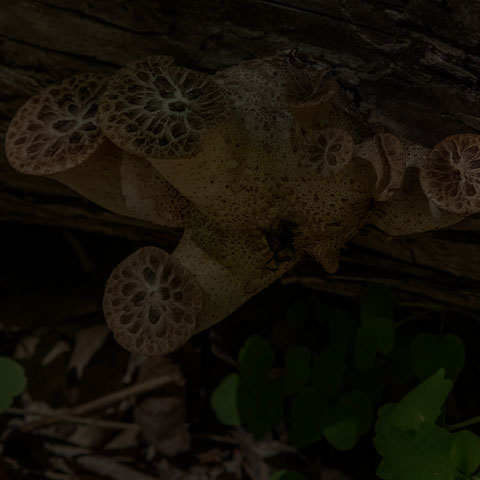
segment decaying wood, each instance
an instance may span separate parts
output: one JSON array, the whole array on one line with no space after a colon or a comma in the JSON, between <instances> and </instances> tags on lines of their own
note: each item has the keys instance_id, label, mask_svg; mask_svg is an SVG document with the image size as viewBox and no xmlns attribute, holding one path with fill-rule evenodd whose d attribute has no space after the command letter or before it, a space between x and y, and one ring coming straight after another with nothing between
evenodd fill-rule
<instances>
[{"instance_id":1,"label":"decaying wood","mask_svg":"<svg viewBox=\"0 0 480 480\"><path fill-rule=\"evenodd\" d=\"M3 151L3 139L9 120L24 101L43 87L72 74L89 71L111 72L133 59L153 54L173 55L179 64L207 71L212 71L243 60L271 54L279 49L298 48L320 58L333 69L336 77L371 123L384 125L394 133L431 147L444 137L457 133L480 132L480 1L394 0L192 0L162 1L66 0L0 0L0 144L0 219L76 228L151 241L165 248L172 248L179 237L176 231L157 227L106 212L53 181L19 175L7 165ZM290 281L300 281L314 288L351 294L356 293L360 284L370 279L385 281L400 290L468 309L480 310L480 219L477 215L447 230L395 239L371 228L358 235L344 253L341 269L336 276L325 275L318 267L307 267L307 278L316 277L315 285L298 278L298 271L293 272Z\"/></svg>"}]
</instances>

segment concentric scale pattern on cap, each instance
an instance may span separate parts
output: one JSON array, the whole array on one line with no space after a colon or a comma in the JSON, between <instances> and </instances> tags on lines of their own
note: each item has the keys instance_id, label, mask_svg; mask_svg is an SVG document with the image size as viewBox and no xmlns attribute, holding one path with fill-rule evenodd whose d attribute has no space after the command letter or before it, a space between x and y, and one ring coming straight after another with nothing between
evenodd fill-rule
<instances>
[{"instance_id":1,"label":"concentric scale pattern on cap","mask_svg":"<svg viewBox=\"0 0 480 480\"><path fill-rule=\"evenodd\" d=\"M10 125L6 138L6 148L8 160L13 167L23 173L38 175L47 175L65 171L82 163L97 149L103 138L97 122L98 100L105 87L105 76L98 74L81 74L49 87L29 100L17 113Z\"/></svg>"},{"instance_id":2,"label":"concentric scale pattern on cap","mask_svg":"<svg viewBox=\"0 0 480 480\"><path fill-rule=\"evenodd\" d=\"M100 120L103 132L117 145L133 154L155 158L173 158L194 156L199 151L206 133L223 121L227 107L227 101L216 83L207 75L164 62L164 57L151 57L122 69L109 81L107 89L100 106Z\"/></svg>"},{"instance_id":3,"label":"concentric scale pattern on cap","mask_svg":"<svg viewBox=\"0 0 480 480\"><path fill-rule=\"evenodd\" d=\"M315 66L296 65L291 63L287 67L289 77L285 94L285 99L290 106L302 106L318 104L330 100L336 92L338 88L336 83L328 77L329 69Z\"/></svg>"},{"instance_id":4,"label":"concentric scale pattern on cap","mask_svg":"<svg viewBox=\"0 0 480 480\"><path fill-rule=\"evenodd\" d=\"M420 171L420 179L422 187L426 195L441 208L449 212L461 214L473 214L480 211L480 135L460 134L448 137L435 146L421 166Z\"/></svg>"},{"instance_id":5,"label":"concentric scale pattern on cap","mask_svg":"<svg viewBox=\"0 0 480 480\"><path fill-rule=\"evenodd\" d=\"M190 272L161 249L154 247L144 247L129 256L115 268L107 282L104 299L104 311L107 322L117 341L127 350L148 355L161 355L177 349L191 337L195 330L196 318L203 306L202 292Z\"/></svg>"},{"instance_id":6,"label":"concentric scale pattern on cap","mask_svg":"<svg viewBox=\"0 0 480 480\"><path fill-rule=\"evenodd\" d=\"M326 176L336 174L346 167L352 159L353 155L353 141L350 135L345 130L338 128L326 128L328 129L309 131L306 136L302 148L301 160L302 166L306 167L308 171Z\"/></svg>"}]
</instances>

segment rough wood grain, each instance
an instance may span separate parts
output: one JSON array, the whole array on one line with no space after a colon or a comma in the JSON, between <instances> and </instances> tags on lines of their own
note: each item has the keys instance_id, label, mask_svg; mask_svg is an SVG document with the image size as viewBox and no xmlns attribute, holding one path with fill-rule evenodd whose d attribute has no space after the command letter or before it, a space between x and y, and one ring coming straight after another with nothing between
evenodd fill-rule
<instances>
[{"instance_id":1,"label":"rough wood grain","mask_svg":"<svg viewBox=\"0 0 480 480\"><path fill-rule=\"evenodd\" d=\"M243 60L274 53L277 49L297 47L323 59L333 70L340 83L349 91L357 106L371 122L383 123L394 132L431 147L443 137L460 132L480 132L480 0L342 0L186 0L166 1L138 0L77 0L0 0L0 219L64 226L146 239L171 249L178 238L178 232L157 228L106 212L52 181L19 175L9 169L3 153L3 138L10 118L25 100L44 86L77 72L94 71L110 72L135 58L156 53L172 55L182 65L212 71ZM480 219L472 218L449 230L394 239L374 230L361 232L345 252L340 272L332 278L314 266L315 288L350 293L357 291L358 285L370 278L385 281L402 290L466 308L480 310ZM304 282L295 271L290 280Z\"/></svg>"}]
</instances>

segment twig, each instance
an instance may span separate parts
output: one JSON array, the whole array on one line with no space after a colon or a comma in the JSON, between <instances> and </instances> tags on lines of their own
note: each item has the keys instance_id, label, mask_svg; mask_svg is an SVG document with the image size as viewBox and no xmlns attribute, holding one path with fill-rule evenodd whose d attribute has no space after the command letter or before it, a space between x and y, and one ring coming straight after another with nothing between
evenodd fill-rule
<instances>
[{"instance_id":1,"label":"twig","mask_svg":"<svg viewBox=\"0 0 480 480\"><path fill-rule=\"evenodd\" d=\"M117 391L94 400L69 409L60 410L54 414L45 418L27 423L19 427L18 430L23 433L29 432L44 427L49 426L64 420L65 416L78 416L107 407L128 397L137 396L156 389L163 386L175 383L177 376L169 375L148 380Z\"/></svg>"},{"instance_id":2,"label":"twig","mask_svg":"<svg viewBox=\"0 0 480 480\"><path fill-rule=\"evenodd\" d=\"M240 443L239 442L238 440L232 437L225 436L212 434L196 434L192 435L198 438L202 438L221 443L224 443L236 445Z\"/></svg>"},{"instance_id":3,"label":"twig","mask_svg":"<svg viewBox=\"0 0 480 480\"><path fill-rule=\"evenodd\" d=\"M445 310L446 307L437 303L417 302L400 301L397 304L398 307L413 308L424 309L434 311L441 311Z\"/></svg>"},{"instance_id":4,"label":"twig","mask_svg":"<svg viewBox=\"0 0 480 480\"><path fill-rule=\"evenodd\" d=\"M246 460L245 459L242 463L242 465L245 471L252 479L252 480L256 480L256 478L255 474L253 470Z\"/></svg>"},{"instance_id":5,"label":"twig","mask_svg":"<svg viewBox=\"0 0 480 480\"><path fill-rule=\"evenodd\" d=\"M55 472L51 470L42 471L37 469L30 469L20 466L17 460L9 457L1 457L9 467L18 472L23 476L34 475L42 478L56 480L69 480L71 477L68 475L63 473ZM0 477L3 479L4 477Z\"/></svg>"},{"instance_id":6,"label":"twig","mask_svg":"<svg viewBox=\"0 0 480 480\"><path fill-rule=\"evenodd\" d=\"M418 319L424 317L428 317L434 312L430 310L420 310L406 317L399 321L394 326L399 327L412 320Z\"/></svg>"},{"instance_id":7,"label":"twig","mask_svg":"<svg viewBox=\"0 0 480 480\"><path fill-rule=\"evenodd\" d=\"M67 474L60 473L49 470L43 472L34 470L29 470L28 473L33 473L31 474L41 475L48 479L55 480L70 480L71 476ZM27 473L28 472L21 472L23 473Z\"/></svg>"},{"instance_id":8,"label":"twig","mask_svg":"<svg viewBox=\"0 0 480 480\"><path fill-rule=\"evenodd\" d=\"M70 475L56 472L49 470L43 471L35 469L22 469L21 473L26 476L30 474L39 477L51 480L69 480L72 478Z\"/></svg>"},{"instance_id":9,"label":"twig","mask_svg":"<svg viewBox=\"0 0 480 480\"><path fill-rule=\"evenodd\" d=\"M65 421L88 425L93 425L104 428L131 430L141 430L140 425L132 423L123 422L117 421L105 420L98 418L81 417L70 415L61 415L61 421ZM11 407L4 413L15 415L31 415L43 417L51 417L51 412L32 411L27 409L17 408Z\"/></svg>"},{"instance_id":10,"label":"twig","mask_svg":"<svg viewBox=\"0 0 480 480\"><path fill-rule=\"evenodd\" d=\"M476 416L468 420L458 423L446 426L449 431L456 430L474 425L475 424L480 423L480 416Z\"/></svg>"},{"instance_id":11,"label":"twig","mask_svg":"<svg viewBox=\"0 0 480 480\"><path fill-rule=\"evenodd\" d=\"M111 458L95 455L88 455L84 456L81 456L75 459L76 463L87 470L98 475L116 480L158 480L158 477L153 477L140 471L120 463Z\"/></svg>"},{"instance_id":12,"label":"twig","mask_svg":"<svg viewBox=\"0 0 480 480\"><path fill-rule=\"evenodd\" d=\"M220 348L214 341L211 345L211 351L213 355L229 364L234 367L237 367L238 365L237 361L234 359Z\"/></svg>"}]
</instances>

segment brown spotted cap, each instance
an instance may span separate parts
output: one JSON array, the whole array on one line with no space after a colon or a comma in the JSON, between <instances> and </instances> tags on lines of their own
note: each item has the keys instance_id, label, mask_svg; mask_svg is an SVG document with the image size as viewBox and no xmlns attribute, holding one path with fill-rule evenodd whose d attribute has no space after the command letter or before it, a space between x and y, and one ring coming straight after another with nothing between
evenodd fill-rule
<instances>
[{"instance_id":1,"label":"brown spotted cap","mask_svg":"<svg viewBox=\"0 0 480 480\"><path fill-rule=\"evenodd\" d=\"M106 284L104 300L104 312L107 323L119 344L129 351L147 355L159 355L166 354L180 347L191 337L195 330L197 316L202 308L202 291L188 270L166 252L156 247L144 247L129 256L114 269Z\"/></svg>"},{"instance_id":2,"label":"brown spotted cap","mask_svg":"<svg viewBox=\"0 0 480 480\"><path fill-rule=\"evenodd\" d=\"M420 180L422 188L428 198L441 208L449 212L460 214L474 214L480 212L480 135L470 134L458 134L446 138L434 147L420 167Z\"/></svg>"},{"instance_id":3,"label":"brown spotted cap","mask_svg":"<svg viewBox=\"0 0 480 480\"><path fill-rule=\"evenodd\" d=\"M227 108L227 101L217 83L208 75L173 65L164 61L165 57L150 57L122 69L110 80L101 102L99 114L102 129L112 142L132 154L153 158L168 158L191 157L197 154L207 133L215 128L224 120Z\"/></svg>"},{"instance_id":4,"label":"brown spotted cap","mask_svg":"<svg viewBox=\"0 0 480 480\"><path fill-rule=\"evenodd\" d=\"M313 173L325 176L333 175L341 171L349 164L353 157L354 146L352 137L344 129L338 128L328 128L326 129L308 131L301 145L301 165L309 171Z\"/></svg>"},{"instance_id":5,"label":"brown spotted cap","mask_svg":"<svg viewBox=\"0 0 480 480\"><path fill-rule=\"evenodd\" d=\"M12 167L23 173L37 175L48 175L66 171L83 163L95 152L104 138L97 123L98 101L105 87L105 76L98 74L82 74L67 79L58 84L53 85L31 98L16 114L9 127L6 138L6 149L7 157Z\"/></svg>"}]
</instances>

